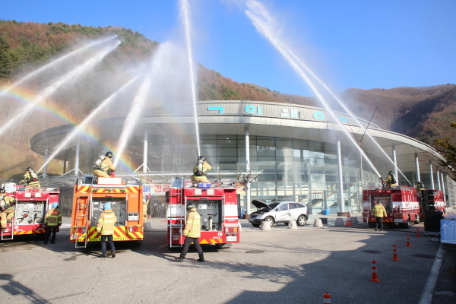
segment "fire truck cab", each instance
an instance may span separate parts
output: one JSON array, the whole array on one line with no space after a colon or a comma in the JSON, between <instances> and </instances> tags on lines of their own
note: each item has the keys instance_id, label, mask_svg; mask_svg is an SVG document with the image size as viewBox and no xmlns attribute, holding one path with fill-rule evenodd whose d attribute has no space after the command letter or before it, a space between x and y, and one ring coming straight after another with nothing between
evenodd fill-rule
<instances>
[{"instance_id":1,"label":"fire truck cab","mask_svg":"<svg viewBox=\"0 0 456 304\"><path fill-rule=\"evenodd\" d=\"M55 202L59 203L59 196L60 192L58 188L43 187L37 188L27 187L13 183L8 183L3 185L7 195L13 197L16 201L14 205L15 212L11 222L7 222L7 226L6 230L0 229L1 240L13 240L15 235L33 235L44 234L46 229L44 222L44 218L51 205Z\"/></svg>"},{"instance_id":2,"label":"fire truck cab","mask_svg":"<svg viewBox=\"0 0 456 304\"><path fill-rule=\"evenodd\" d=\"M199 238L200 244L213 244L220 248L229 248L234 243L240 243L240 223L238 220L238 205L236 188L225 188L215 185L213 189L210 184L199 184L197 188L191 187L191 183L182 183L173 183L172 187L166 192L166 196L168 205L167 216L168 221L167 236L167 242L170 249L182 247L185 241L183 233L187 216L187 205L191 203L194 205L197 211L201 216L201 237Z\"/></svg>"},{"instance_id":3,"label":"fire truck cab","mask_svg":"<svg viewBox=\"0 0 456 304\"><path fill-rule=\"evenodd\" d=\"M74 189L73 205L72 210L72 220L70 236L70 240L75 243L75 248L86 248L89 243L102 241L96 230L97 225L102 209L103 204L107 202L111 203L113 212L116 214L117 220L113 237L113 241L134 241L134 245L139 246L143 238L143 195L141 182L137 180L124 181L120 178L103 178L99 177L97 185L93 183L93 176L90 175L77 179Z\"/></svg>"},{"instance_id":4,"label":"fire truck cab","mask_svg":"<svg viewBox=\"0 0 456 304\"><path fill-rule=\"evenodd\" d=\"M411 222L419 223L420 211L420 205L416 189L412 187L402 186L396 186L389 189L383 189L381 184L373 183L375 184L369 184L366 190L363 190L363 222L367 222L371 227L375 227L376 218L371 215L375 204L379 199L385 208L388 217L382 219L386 225L394 225L398 224L408 228L413 223Z\"/></svg>"}]
</instances>

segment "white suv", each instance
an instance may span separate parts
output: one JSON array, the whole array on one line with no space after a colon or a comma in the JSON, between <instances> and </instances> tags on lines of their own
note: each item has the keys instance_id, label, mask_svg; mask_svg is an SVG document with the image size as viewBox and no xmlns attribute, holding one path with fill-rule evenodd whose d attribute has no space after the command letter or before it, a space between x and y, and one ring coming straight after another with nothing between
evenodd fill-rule
<instances>
[{"instance_id":1,"label":"white suv","mask_svg":"<svg viewBox=\"0 0 456 304\"><path fill-rule=\"evenodd\" d=\"M249 218L249 222L255 227L259 227L263 221L268 221L272 224L277 223L283 223L288 224L289 221L292 220L296 221L298 226L304 226L308 218L308 211L307 206L299 203L290 201L280 202L273 202L269 204L265 204L265 203L257 200L253 200L252 204L259 209L252 213Z\"/></svg>"}]
</instances>

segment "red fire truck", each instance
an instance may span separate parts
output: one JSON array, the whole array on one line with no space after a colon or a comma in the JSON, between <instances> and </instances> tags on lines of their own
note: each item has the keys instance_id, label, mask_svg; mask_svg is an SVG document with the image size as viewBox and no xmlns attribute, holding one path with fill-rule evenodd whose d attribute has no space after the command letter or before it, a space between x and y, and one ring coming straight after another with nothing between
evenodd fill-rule
<instances>
[{"instance_id":1,"label":"red fire truck","mask_svg":"<svg viewBox=\"0 0 456 304\"><path fill-rule=\"evenodd\" d=\"M43 187L39 188L31 188L13 183L6 183L4 187L6 194L16 199L15 208L15 212L11 222L7 223L8 227L0 232L1 236L1 240L13 240L14 236L23 235L36 235L45 233L44 216L54 202L59 202L59 196L60 192L58 188Z\"/></svg>"},{"instance_id":2,"label":"red fire truck","mask_svg":"<svg viewBox=\"0 0 456 304\"><path fill-rule=\"evenodd\" d=\"M70 235L70 240L75 243L75 248L85 248L94 242L99 242L101 239L96 230L99 217L102 212L102 205L107 202L111 203L112 209L117 218L113 238L114 241L134 241L133 245L139 246L143 238L143 191L140 181L135 180L129 181L124 181L120 178L98 178L98 183L93 183L93 176L89 175L77 180L74 189L71 230Z\"/></svg>"},{"instance_id":3,"label":"red fire truck","mask_svg":"<svg viewBox=\"0 0 456 304\"><path fill-rule=\"evenodd\" d=\"M375 217L372 216L371 212L374 207L374 205L379 199L386 209L387 217L383 217L383 222L390 225L400 224L401 225L408 228L412 222L419 223L420 219L420 203L416 189L412 187L402 186L397 186L390 189L383 189L381 185L374 185L370 184L366 190L363 190L363 222L367 222L371 227L375 227Z\"/></svg>"},{"instance_id":4,"label":"red fire truck","mask_svg":"<svg viewBox=\"0 0 456 304\"><path fill-rule=\"evenodd\" d=\"M427 190L422 190L418 191L418 196L420 203L420 221L424 221L424 215L425 211L435 211L439 210L445 213L445 204L443 192L439 190L429 189L425 189Z\"/></svg>"},{"instance_id":5,"label":"red fire truck","mask_svg":"<svg viewBox=\"0 0 456 304\"><path fill-rule=\"evenodd\" d=\"M166 192L168 207L167 216L168 220L167 241L169 249L182 247L185 241L183 234L187 214L187 210L186 206L190 203L194 205L201 217L201 231L200 244L213 244L219 248L229 248L234 243L240 243L240 224L238 220L238 205L236 188L224 188L216 186L215 188L192 188L190 183L177 183L173 183L171 189Z\"/></svg>"}]
</instances>

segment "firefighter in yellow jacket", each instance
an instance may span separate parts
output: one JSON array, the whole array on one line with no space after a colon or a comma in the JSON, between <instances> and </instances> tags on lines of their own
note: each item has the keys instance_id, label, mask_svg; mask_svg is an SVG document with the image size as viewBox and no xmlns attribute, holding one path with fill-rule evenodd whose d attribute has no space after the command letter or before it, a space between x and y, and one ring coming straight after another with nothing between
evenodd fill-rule
<instances>
[{"instance_id":1,"label":"firefighter in yellow jacket","mask_svg":"<svg viewBox=\"0 0 456 304\"><path fill-rule=\"evenodd\" d=\"M207 162L205 157L201 156L199 156L197 163L194 168L193 171L193 175L191 179L194 184L203 183L210 183L210 182L207 177L207 171L211 170L212 168L208 162Z\"/></svg>"},{"instance_id":2,"label":"firefighter in yellow jacket","mask_svg":"<svg viewBox=\"0 0 456 304\"><path fill-rule=\"evenodd\" d=\"M420 181L418 181L415 188L416 188L417 191L426 190L426 188L425 188L423 183Z\"/></svg>"},{"instance_id":3,"label":"firefighter in yellow jacket","mask_svg":"<svg viewBox=\"0 0 456 304\"><path fill-rule=\"evenodd\" d=\"M46 213L44 222L46 226L46 229L44 245L48 243L49 236L50 236L52 231L51 244L54 244L57 230L61 225L62 223L62 216L59 210L59 204L56 202L54 202L51 207Z\"/></svg>"},{"instance_id":4,"label":"firefighter in yellow jacket","mask_svg":"<svg viewBox=\"0 0 456 304\"><path fill-rule=\"evenodd\" d=\"M394 173L391 171L389 171L387 178L385 180L386 184L386 188L389 189L395 186L397 186L396 181L396 179Z\"/></svg>"},{"instance_id":5,"label":"firefighter in yellow jacket","mask_svg":"<svg viewBox=\"0 0 456 304\"><path fill-rule=\"evenodd\" d=\"M117 222L117 218L115 214L112 210L110 203L105 203L103 207L103 212L102 212L98 221L97 228L96 227L99 236L101 233L101 244L102 254L98 257L107 258L106 249L106 243L108 240L111 250L112 258L115 258L115 249L114 245L113 238L115 223Z\"/></svg>"},{"instance_id":6,"label":"firefighter in yellow jacket","mask_svg":"<svg viewBox=\"0 0 456 304\"><path fill-rule=\"evenodd\" d=\"M199 238L201 235L201 222L199 213L196 210L193 204L187 204L188 215L185 226L183 234L186 237L183 249L179 257L176 257L176 261L182 262L188 252L189 246L193 243L198 252L199 258L197 261L201 262L205 262L204 255L201 247L199 243Z\"/></svg>"},{"instance_id":7,"label":"firefighter in yellow jacket","mask_svg":"<svg viewBox=\"0 0 456 304\"><path fill-rule=\"evenodd\" d=\"M375 230L376 232L379 227L380 231L384 230L383 229L383 217L387 217L387 214L385 209L380 200L377 200L377 202L374 207L372 211L372 216L376 218L376 226Z\"/></svg>"},{"instance_id":8,"label":"firefighter in yellow jacket","mask_svg":"<svg viewBox=\"0 0 456 304\"><path fill-rule=\"evenodd\" d=\"M7 195L5 189L0 189L0 212L1 228L5 231L6 231L7 225L7 221L11 221L14 215L15 210L14 206L15 202L15 199Z\"/></svg>"},{"instance_id":9,"label":"firefighter in yellow jacket","mask_svg":"<svg viewBox=\"0 0 456 304\"><path fill-rule=\"evenodd\" d=\"M28 187L38 188L40 187L40 183L37 175L31 167L26 168L26 172L23 177L23 180L21 180L20 184L24 184Z\"/></svg>"},{"instance_id":10,"label":"firefighter in yellow jacket","mask_svg":"<svg viewBox=\"0 0 456 304\"><path fill-rule=\"evenodd\" d=\"M109 151L105 154L104 158L102 155L96 162L94 168L94 175L98 177L105 177L109 178L111 177L111 173L115 171L116 167L113 165L112 161L113 153Z\"/></svg>"}]
</instances>

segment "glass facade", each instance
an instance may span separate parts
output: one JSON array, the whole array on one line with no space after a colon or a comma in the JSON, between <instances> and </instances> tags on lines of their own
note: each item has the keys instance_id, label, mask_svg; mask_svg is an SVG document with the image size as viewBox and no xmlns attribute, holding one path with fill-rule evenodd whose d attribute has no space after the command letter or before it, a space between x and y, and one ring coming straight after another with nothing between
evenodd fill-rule
<instances>
[{"instance_id":1,"label":"glass facade","mask_svg":"<svg viewBox=\"0 0 456 304\"><path fill-rule=\"evenodd\" d=\"M331 214L341 210L339 204L343 200L345 211L360 212L362 208L362 182L378 182L378 176L371 171L370 166L361 161L360 153L356 149L342 146L343 186L344 199L339 198L338 167L336 144L332 144L315 141L270 137L250 136L250 163L251 171L263 171L257 180L251 183L251 199L267 201L278 200L288 200L306 203L312 213L317 213L327 209ZM173 141L161 136L148 136L148 166L151 172L191 172L197 158L194 141ZM222 172L245 171L245 137L240 135L202 135L200 148L202 153L213 167L212 172ZM138 141L129 145L129 167L136 169L143 163L143 141ZM86 148L81 154L81 167L84 172L91 172L92 162L102 150L98 147ZM245 206L245 195L240 195L241 205ZM375 157L369 156L371 160L375 163ZM219 179L226 181L222 175Z\"/></svg>"}]
</instances>

